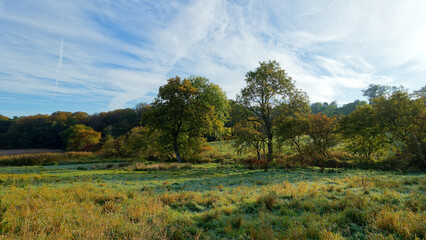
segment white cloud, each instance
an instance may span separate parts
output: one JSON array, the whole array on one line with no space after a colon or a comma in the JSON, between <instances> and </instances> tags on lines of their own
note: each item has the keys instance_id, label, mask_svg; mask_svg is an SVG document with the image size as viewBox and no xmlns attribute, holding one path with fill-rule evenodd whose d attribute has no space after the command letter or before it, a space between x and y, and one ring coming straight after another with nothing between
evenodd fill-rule
<instances>
[{"instance_id":1,"label":"white cloud","mask_svg":"<svg viewBox=\"0 0 426 240\"><path fill-rule=\"evenodd\" d=\"M69 96L87 96L83 100L110 99L105 105L110 109L120 108L157 90L168 78L177 74L185 77L189 75L201 75L220 85L230 97L234 97L244 85L244 76L247 71L254 70L259 62L275 58L303 90L307 91L312 101L330 101L347 102L361 96L361 90L371 83L402 84L411 88L419 88L426 73L426 4L422 1L330 1L325 3L316 1L259 1L239 2L221 0L180 2L96 1L60 1L46 0L39 2L0 2L0 53L0 82L3 92L40 96L51 95L55 90L56 69L61 38L67 39L63 49L63 60L57 98Z\"/></svg>"}]
</instances>

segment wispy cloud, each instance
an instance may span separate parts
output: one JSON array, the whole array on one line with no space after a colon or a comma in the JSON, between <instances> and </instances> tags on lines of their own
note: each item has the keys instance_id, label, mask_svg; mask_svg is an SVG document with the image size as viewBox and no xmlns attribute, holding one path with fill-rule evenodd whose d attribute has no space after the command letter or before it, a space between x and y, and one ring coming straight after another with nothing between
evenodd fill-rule
<instances>
[{"instance_id":1,"label":"wispy cloud","mask_svg":"<svg viewBox=\"0 0 426 240\"><path fill-rule=\"evenodd\" d=\"M55 90L52 98L54 99L56 95L58 86L59 76L62 65L62 61L63 45L63 37L61 40L60 48L59 57L56 73L56 77Z\"/></svg>"},{"instance_id":2,"label":"wispy cloud","mask_svg":"<svg viewBox=\"0 0 426 240\"><path fill-rule=\"evenodd\" d=\"M244 74L258 66L259 61L276 59L302 89L308 92L312 101L336 101L343 103L361 97L361 90L371 83L402 84L410 88L421 88L426 74L426 14L426 3L420 0L404 1L330 1L326 2L310 1L250 1L246 2L219 0L203 1L155 1L151 2L127 1L63 1L45 0L36 2L0 1L0 76L1 92L28 96L35 99L48 95L54 95L53 101L82 106L85 111L92 112L129 106L138 100L149 101L160 85L164 84L167 78L175 76L202 75L221 86L231 98L235 96L244 84ZM95 109L92 102L105 102L100 109ZM66 46L58 45L58 39L66 39Z\"/></svg>"}]
</instances>

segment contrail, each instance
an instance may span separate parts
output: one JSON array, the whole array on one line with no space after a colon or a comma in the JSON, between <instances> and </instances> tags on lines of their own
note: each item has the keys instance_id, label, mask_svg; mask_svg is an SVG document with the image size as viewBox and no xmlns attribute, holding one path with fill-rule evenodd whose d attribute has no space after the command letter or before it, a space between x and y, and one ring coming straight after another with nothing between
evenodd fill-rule
<instances>
[{"instance_id":1,"label":"contrail","mask_svg":"<svg viewBox=\"0 0 426 240\"><path fill-rule=\"evenodd\" d=\"M55 90L53 95L53 99L55 98L57 91L58 84L59 78L60 70L62 66L62 61L63 45L63 38L61 38L61 42L60 49L59 59L56 71L56 81Z\"/></svg>"}]
</instances>

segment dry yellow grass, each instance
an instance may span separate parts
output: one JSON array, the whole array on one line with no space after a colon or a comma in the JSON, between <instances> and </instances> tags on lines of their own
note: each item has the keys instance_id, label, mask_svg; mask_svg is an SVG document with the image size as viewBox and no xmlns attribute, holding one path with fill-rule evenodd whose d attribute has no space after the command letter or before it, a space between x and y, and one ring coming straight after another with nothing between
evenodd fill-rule
<instances>
[{"instance_id":1,"label":"dry yellow grass","mask_svg":"<svg viewBox=\"0 0 426 240\"><path fill-rule=\"evenodd\" d=\"M397 174L351 171L346 174L331 174L305 169L292 171L272 168L267 172L216 164L206 165L191 165L191 170L180 169L169 164L158 164L149 171L136 171L130 168L78 170L69 168L58 170L60 166L0 169L0 239L347 239L424 239L426 217L425 208L426 202L424 186L426 179L422 174L401 176ZM383 187L387 179L391 179L387 185ZM30 173L43 170L47 172ZM149 165L143 165L144 170Z\"/></svg>"}]
</instances>

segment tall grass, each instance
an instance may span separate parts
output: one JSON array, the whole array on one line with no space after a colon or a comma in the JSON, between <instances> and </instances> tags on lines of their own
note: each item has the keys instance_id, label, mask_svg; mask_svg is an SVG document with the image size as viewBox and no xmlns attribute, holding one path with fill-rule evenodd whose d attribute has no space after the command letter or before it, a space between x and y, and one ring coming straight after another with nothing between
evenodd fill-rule
<instances>
[{"instance_id":1,"label":"tall grass","mask_svg":"<svg viewBox=\"0 0 426 240\"><path fill-rule=\"evenodd\" d=\"M174 167L180 164L158 164L140 165L132 169L96 170L88 171L68 170L60 173L56 167L50 172L41 173L11 174L7 176L21 179L19 184L0 179L0 239L227 239L424 239L426 230L425 193L426 178L422 175L404 175L383 173L371 171L352 171L348 173L325 173L308 169L291 171L281 169L268 172L223 166L219 164L191 165L191 170ZM26 167L23 171L27 172L41 167ZM137 169L150 171L132 171Z\"/></svg>"},{"instance_id":2,"label":"tall grass","mask_svg":"<svg viewBox=\"0 0 426 240\"><path fill-rule=\"evenodd\" d=\"M128 170L141 171L152 171L167 170L192 169L193 165L190 163L155 163L151 164L139 163L135 163L127 167Z\"/></svg>"},{"instance_id":3,"label":"tall grass","mask_svg":"<svg viewBox=\"0 0 426 240\"><path fill-rule=\"evenodd\" d=\"M69 160L78 159L90 159L96 157L95 153L89 152L68 152L64 153L40 153L28 154L6 155L0 155L0 166L26 166L43 165L51 163L65 162Z\"/></svg>"},{"instance_id":4,"label":"tall grass","mask_svg":"<svg viewBox=\"0 0 426 240\"><path fill-rule=\"evenodd\" d=\"M168 232L166 228L167 210L162 203L154 198L141 194L135 194L96 188L91 185L81 185L77 187L49 188L26 189L12 188L1 197L1 206L4 211L1 217L0 234L7 239L17 238L22 239L168 239Z\"/></svg>"}]
</instances>

